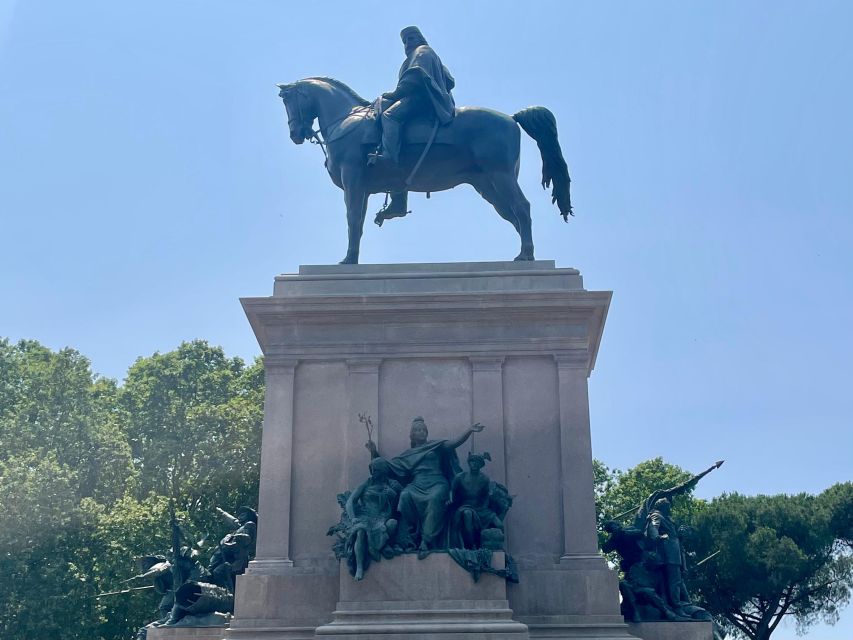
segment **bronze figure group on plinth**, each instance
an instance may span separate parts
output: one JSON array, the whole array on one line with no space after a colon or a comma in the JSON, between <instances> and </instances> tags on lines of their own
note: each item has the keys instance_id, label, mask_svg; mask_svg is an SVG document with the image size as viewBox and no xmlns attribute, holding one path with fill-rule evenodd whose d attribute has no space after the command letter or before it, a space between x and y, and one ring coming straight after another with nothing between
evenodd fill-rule
<instances>
[{"instance_id":1,"label":"bronze figure group on plinth","mask_svg":"<svg viewBox=\"0 0 853 640\"><path fill-rule=\"evenodd\" d=\"M137 559L142 573L128 580L151 581L151 586L161 597L158 607L160 618L139 629L135 640L145 640L149 629L163 627L223 626L234 609L235 577L244 573L254 553L258 516L254 509L243 506L233 515L217 507L217 511L231 529L219 542L206 567L202 564L199 551L188 544L173 512L171 519L172 547L170 555L147 555Z\"/></svg>"},{"instance_id":2,"label":"bronze figure group on plinth","mask_svg":"<svg viewBox=\"0 0 853 640\"><path fill-rule=\"evenodd\" d=\"M472 434L484 430L484 425L474 424L456 439L429 441L427 425L421 416L412 421L410 433L411 448L392 458L382 457L372 438L365 444L371 454L370 477L354 490L337 496L343 510L341 521L327 532L338 537L333 547L337 557L345 560L356 581L362 580L370 563L384 558L389 559L403 553L416 552L420 560L437 551L450 551L453 558L476 577L483 571L500 572L492 569L489 560L491 551L503 550L503 519L513 501L505 486L491 480L481 471L486 461L491 459L487 452L468 454L468 471L462 471L456 451ZM514 574L503 572L504 577L514 578Z\"/></svg>"},{"instance_id":3,"label":"bronze figure group on plinth","mask_svg":"<svg viewBox=\"0 0 853 640\"><path fill-rule=\"evenodd\" d=\"M692 603L684 581L684 573L687 569L687 562L682 540L691 534L689 528L674 522L671 517L672 499L691 490L701 478L722 465L724 461L718 461L707 470L674 487L653 492L637 510L632 526L623 526L616 519L605 522L603 529L609 535L603 546L604 552L617 552L620 556L622 611L626 619L633 622L711 620L711 614ZM628 515L634 509L619 515Z\"/></svg>"}]
</instances>

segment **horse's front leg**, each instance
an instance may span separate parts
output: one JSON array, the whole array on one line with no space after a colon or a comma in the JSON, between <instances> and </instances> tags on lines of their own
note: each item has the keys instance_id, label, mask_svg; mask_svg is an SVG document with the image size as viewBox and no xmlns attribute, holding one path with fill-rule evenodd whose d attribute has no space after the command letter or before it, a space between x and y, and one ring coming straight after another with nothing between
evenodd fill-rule
<instances>
[{"instance_id":1,"label":"horse's front leg","mask_svg":"<svg viewBox=\"0 0 853 640\"><path fill-rule=\"evenodd\" d=\"M357 264L359 260L360 241L362 236L367 204L368 195L363 182L363 172L359 171L346 172L342 173L342 182L347 213L348 233L348 247L346 256L339 264Z\"/></svg>"}]
</instances>

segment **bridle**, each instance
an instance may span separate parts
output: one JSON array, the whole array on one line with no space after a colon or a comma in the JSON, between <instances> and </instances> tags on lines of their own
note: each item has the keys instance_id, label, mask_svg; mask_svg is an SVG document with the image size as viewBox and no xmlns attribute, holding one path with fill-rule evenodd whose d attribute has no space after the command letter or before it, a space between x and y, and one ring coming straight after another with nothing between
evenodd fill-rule
<instances>
[{"instance_id":1,"label":"bridle","mask_svg":"<svg viewBox=\"0 0 853 640\"><path fill-rule=\"evenodd\" d=\"M305 137L310 143L319 144L326 158L328 158L326 151L324 142L321 137L319 129L317 130L312 129L310 123L306 124L307 119L304 117L301 99L304 95L298 86L295 86L284 94L292 92L294 96L295 108L296 113L295 117L288 117L288 125L291 130L294 122L298 123L304 134L306 130L310 133ZM283 94L282 99L286 98Z\"/></svg>"},{"instance_id":2,"label":"bridle","mask_svg":"<svg viewBox=\"0 0 853 640\"><path fill-rule=\"evenodd\" d=\"M301 98L306 97L298 85L294 85L284 93L294 93L296 116L287 118L289 128L293 122L298 122L303 131L307 130L310 134L304 137L311 143L319 145L327 161L328 157L325 140L321 130L311 128L310 124L305 124L306 120L303 113ZM326 130L329 131L352 114L348 113L343 116L331 122L326 124Z\"/></svg>"}]
</instances>

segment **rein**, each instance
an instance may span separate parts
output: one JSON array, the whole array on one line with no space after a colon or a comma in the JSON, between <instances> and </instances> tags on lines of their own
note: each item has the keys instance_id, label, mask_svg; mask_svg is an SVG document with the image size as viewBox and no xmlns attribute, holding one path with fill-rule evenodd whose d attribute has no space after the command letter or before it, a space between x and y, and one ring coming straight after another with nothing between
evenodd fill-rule
<instances>
[{"instance_id":1,"label":"rein","mask_svg":"<svg viewBox=\"0 0 853 640\"><path fill-rule=\"evenodd\" d=\"M308 138L309 142L319 145L323 152L328 161L328 154L326 150L326 143L324 139L326 135L322 133L321 129L319 127L315 130L311 130L312 135ZM341 117L333 121L325 126L327 132L331 131L331 129L345 120L356 111L369 109L369 107L356 107L348 113Z\"/></svg>"},{"instance_id":2,"label":"rein","mask_svg":"<svg viewBox=\"0 0 853 640\"><path fill-rule=\"evenodd\" d=\"M319 145L328 163L328 154L324 138L329 137L322 133L321 127L317 129L310 129L310 135L305 137L310 143ZM304 123L306 119L303 114L302 105L300 98L304 95L298 86L293 90L296 95L296 106L297 114L295 118L289 118L288 126L295 120L302 124ZM366 110L371 107L368 106L364 107L357 107L340 117L325 126L326 131L330 131L334 127L350 116L354 111L361 110Z\"/></svg>"},{"instance_id":3,"label":"rein","mask_svg":"<svg viewBox=\"0 0 853 640\"><path fill-rule=\"evenodd\" d=\"M437 118L433 124L428 140L422 153L405 181L405 185L408 189L432 146L436 136L439 123ZM324 138L328 137L323 132L320 127L316 129L309 129L310 133L306 138L310 143L318 145L324 154L325 164L328 165L328 153L326 148L327 144ZM296 117L287 119L289 127L294 120L307 129L311 126L303 124L306 119L303 114L301 97L304 95L298 86L293 89L296 96ZM327 132L357 111L367 111L374 107L370 105L354 108L349 112L324 126ZM382 115L381 100L378 100L377 119ZM386 206L387 204L387 193L386 195Z\"/></svg>"}]
</instances>

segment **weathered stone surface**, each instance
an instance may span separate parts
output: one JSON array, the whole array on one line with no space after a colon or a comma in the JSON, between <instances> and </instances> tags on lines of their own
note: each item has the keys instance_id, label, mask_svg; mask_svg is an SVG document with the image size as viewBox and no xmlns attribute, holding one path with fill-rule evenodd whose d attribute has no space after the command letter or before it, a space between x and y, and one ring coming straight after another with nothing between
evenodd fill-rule
<instances>
[{"instance_id":1,"label":"weathered stone surface","mask_svg":"<svg viewBox=\"0 0 853 640\"><path fill-rule=\"evenodd\" d=\"M317 637L332 637L336 640L351 640L377 637L413 640L473 638L480 639L528 640L527 627L513 620L506 596L506 580L493 575L483 575L477 583L445 553L435 553L422 560L411 554L373 564L362 582L353 581L343 566L341 570L340 598L331 623L316 629ZM497 569L504 566L504 553L494 553L493 564Z\"/></svg>"},{"instance_id":2,"label":"weathered stone surface","mask_svg":"<svg viewBox=\"0 0 853 640\"><path fill-rule=\"evenodd\" d=\"M408 448L409 423L416 414L425 417L432 438L449 438L477 420L488 426L458 450L489 451L494 457L489 474L505 483L516 499L506 523L507 548L518 562L522 584L508 586L507 597L515 619L529 625L531 637L628 637L619 612L618 582L598 553L595 532L587 379L594 365L611 294L584 290L577 270L556 268L552 261L429 265L361 265L301 267L299 274L277 277L274 296L241 300L266 357L267 383L259 507L260 519L256 559L238 582L235 616L228 637L308 637L315 627L331 622L336 602L343 602L338 567L324 532L340 518L335 495L367 478L369 457L364 447L366 432L357 419L359 412L372 415L380 453L393 455ZM384 561L368 571L383 570Z\"/></svg>"},{"instance_id":3,"label":"weathered stone surface","mask_svg":"<svg viewBox=\"0 0 853 640\"><path fill-rule=\"evenodd\" d=\"M275 280L274 295L291 297L328 294L341 295L354 294L469 293L488 291L551 290L582 289L582 278L576 269L555 267L554 261L532 261L528 262L442 263L411 263L380 265L301 265L298 274L277 276Z\"/></svg>"},{"instance_id":4,"label":"weathered stone surface","mask_svg":"<svg viewBox=\"0 0 853 640\"><path fill-rule=\"evenodd\" d=\"M222 626L217 627L161 627L148 629L147 634L147 640L223 640L226 628Z\"/></svg>"},{"instance_id":5,"label":"weathered stone surface","mask_svg":"<svg viewBox=\"0 0 853 640\"><path fill-rule=\"evenodd\" d=\"M676 622L663 621L657 622L629 623L629 631L632 635L645 640L713 640L713 623L701 621L689 622Z\"/></svg>"}]
</instances>

